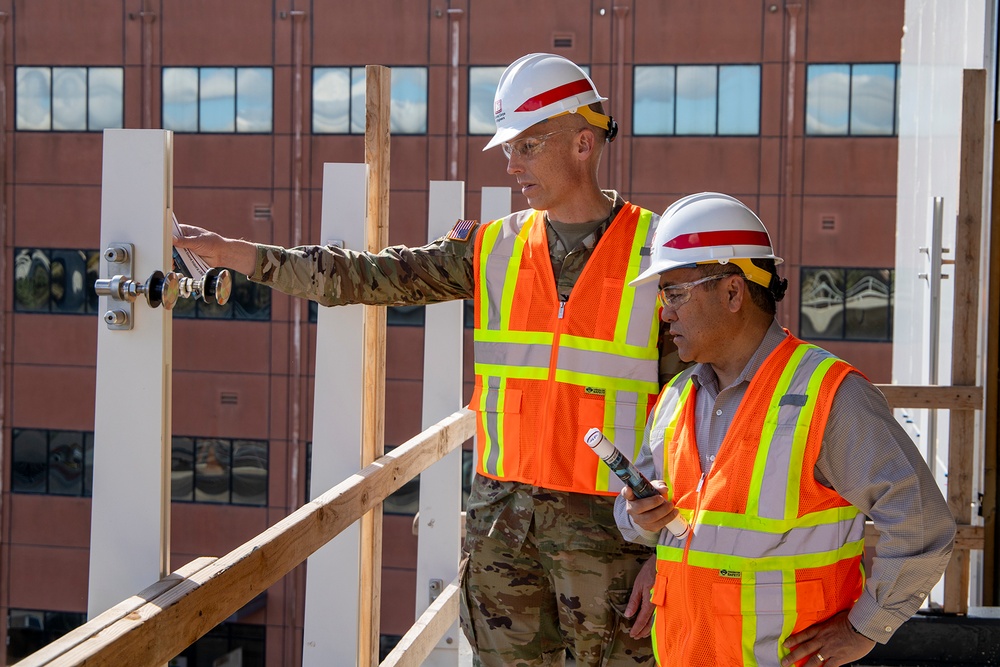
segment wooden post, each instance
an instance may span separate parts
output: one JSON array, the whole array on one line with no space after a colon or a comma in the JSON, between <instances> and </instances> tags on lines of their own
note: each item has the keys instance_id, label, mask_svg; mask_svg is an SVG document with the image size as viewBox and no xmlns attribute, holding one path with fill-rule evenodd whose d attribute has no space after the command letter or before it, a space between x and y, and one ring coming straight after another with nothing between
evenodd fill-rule
<instances>
[{"instance_id":1,"label":"wooden post","mask_svg":"<svg viewBox=\"0 0 1000 667\"><path fill-rule=\"evenodd\" d=\"M954 257L954 303L952 365L952 383L974 385L977 379L978 312L983 199L983 173L986 85L985 70L964 70L959 200ZM947 499L957 523L962 527L971 524L976 412L954 410L950 416ZM945 573L944 612L964 614L968 611L970 565L969 549L956 549Z\"/></svg>"},{"instance_id":2,"label":"wooden post","mask_svg":"<svg viewBox=\"0 0 1000 667\"><path fill-rule=\"evenodd\" d=\"M365 161L368 166L366 244L369 252L379 252L388 243L390 118L390 70L384 66L368 65L366 69L366 116ZM381 306L365 306L364 322L365 359L364 368L364 407L362 431L362 466L366 466L384 454L385 352L386 309ZM361 519L361 558L359 614L359 667L378 665L379 637L382 503L376 505Z\"/></svg>"}]
</instances>

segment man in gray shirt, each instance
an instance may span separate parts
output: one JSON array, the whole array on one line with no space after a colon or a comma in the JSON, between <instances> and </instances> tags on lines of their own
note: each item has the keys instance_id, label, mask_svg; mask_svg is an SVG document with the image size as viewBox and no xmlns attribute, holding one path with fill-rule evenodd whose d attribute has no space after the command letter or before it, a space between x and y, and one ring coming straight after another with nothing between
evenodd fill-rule
<instances>
[{"instance_id":1,"label":"man in gray shirt","mask_svg":"<svg viewBox=\"0 0 1000 667\"><path fill-rule=\"evenodd\" d=\"M928 468L876 388L847 363L786 333L773 317L788 282L777 278L771 241L760 219L735 198L704 192L681 199L666 210L654 236L651 267L632 284L659 280L662 314L682 360L698 362L666 385L651 413L636 464L661 494L639 499L627 488L616 500L615 519L626 540L656 546L657 553L640 575L649 583L655 610L652 629L658 664L794 665L836 667L855 661L889 638L921 605L949 562L956 524ZM868 573L862 563L866 515L881 535ZM633 633L649 627L649 620L639 619ZM639 595L634 594L627 613L638 609Z\"/></svg>"}]
</instances>

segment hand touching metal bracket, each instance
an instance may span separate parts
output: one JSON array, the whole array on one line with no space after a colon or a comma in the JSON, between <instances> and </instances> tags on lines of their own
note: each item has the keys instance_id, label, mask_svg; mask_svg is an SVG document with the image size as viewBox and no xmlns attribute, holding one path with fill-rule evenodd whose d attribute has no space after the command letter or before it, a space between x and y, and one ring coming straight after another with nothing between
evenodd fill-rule
<instances>
[{"instance_id":1,"label":"hand touching metal bracket","mask_svg":"<svg viewBox=\"0 0 1000 667\"><path fill-rule=\"evenodd\" d=\"M201 278L196 280L173 272L154 271L144 283L133 279L134 267L134 245L125 243L112 243L104 253L104 257L114 268L109 267L109 274L116 270L120 272L109 278L99 279L95 282L95 290L97 294L108 298L108 309L102 317L110 330L132 330L134 318L133 302L141 295L152 309L162 305L166 310L172 310L179 297L203 299L206 303L214 302L224 306L230 297L232 281L230 272L226 269L212 268Z\"/></svg>"}]
</instances>

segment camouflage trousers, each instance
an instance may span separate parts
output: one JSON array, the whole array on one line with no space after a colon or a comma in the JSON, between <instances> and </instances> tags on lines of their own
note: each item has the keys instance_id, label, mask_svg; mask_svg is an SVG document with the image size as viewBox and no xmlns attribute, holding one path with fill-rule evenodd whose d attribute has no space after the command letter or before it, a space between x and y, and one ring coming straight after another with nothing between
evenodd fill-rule
<instances>
[{"instance_id":1,"label":"camouflage trousers","mask_svg":"<svg viewBox=\"0 0 1000 667\"><path fill-rule=\"evenodd\" d=\"M592 506L590 512L576 513L563 501L579 494L546 494L534 494L530 518L525 516L524 502L499 502L499 508L482 508L468 514L465 553L461 568L462 596L461 625L475 652L475 664L490 667L535 667L564 665L567 648L579 667L637 667L654 664L650 639L632 639L628 633L631 622L622 616L635 576L650 554L648 549L627 543L609 531L617 531L612 517L609 523L596 523ZM518 522L514 515L529 521L524 534L509 529ZM581 548L581 541L590 540L607 530L595 548ZM606 501L598 507L602 516Z\"/></svg>"}]
</instances>

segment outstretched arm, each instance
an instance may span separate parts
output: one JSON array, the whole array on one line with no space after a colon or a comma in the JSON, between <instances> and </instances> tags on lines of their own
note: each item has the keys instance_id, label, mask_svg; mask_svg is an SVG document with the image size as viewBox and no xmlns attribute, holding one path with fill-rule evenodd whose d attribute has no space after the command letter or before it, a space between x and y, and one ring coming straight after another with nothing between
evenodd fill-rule
<instances>
[{"instance_id":1,"label":"outstretched arm","mask_svg":"<svg viewBox=\"0 0 1000 667\"><path fill-rule=\"evenodd\" d=\"M255 244L239 239L226 238L218 234L196 226L180 224L180 228L184 236L180 238L175 237L173 241L175 246L193 251L202 257L210 266L230 268L246 275L253 275L256 265L257 252Z\"/></svg>"}]
</instances>

